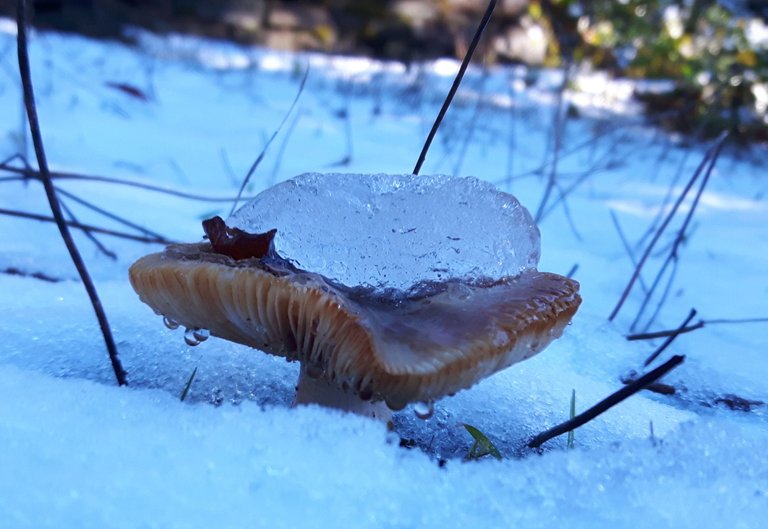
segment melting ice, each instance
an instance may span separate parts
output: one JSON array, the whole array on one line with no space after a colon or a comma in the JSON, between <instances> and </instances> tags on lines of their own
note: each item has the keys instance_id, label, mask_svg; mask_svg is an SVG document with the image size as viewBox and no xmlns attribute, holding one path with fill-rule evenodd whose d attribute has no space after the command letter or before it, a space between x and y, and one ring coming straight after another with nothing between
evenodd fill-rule
<instances>
[{"instance_id":1,"label":"melting ice","mask_svg":"<svg viewBox=\"0 0 768 529\"><path fill-rule=\"evenodd\" d=\"M514 276L538 263L540 248L539 232L529 212L511 195L498 190L490 184L471 177L308 173L279 184L263 192L242 207L226 223L250 232L263 232L277 227L276 248L281 255L296 262L302 268L317 272L350 286L370 285L382 288L406 289L421 281L438 281L450 278L469 278Z\"/></svg>"}]
</instances>

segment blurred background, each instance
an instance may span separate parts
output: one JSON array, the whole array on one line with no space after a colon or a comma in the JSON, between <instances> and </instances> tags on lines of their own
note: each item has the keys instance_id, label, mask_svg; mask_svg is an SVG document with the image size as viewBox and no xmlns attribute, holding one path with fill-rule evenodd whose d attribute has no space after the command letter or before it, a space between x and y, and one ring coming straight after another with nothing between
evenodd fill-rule
<instances>
[{"instance_id":1,"label":"blurred background","mask_svg":"<svg viewBox=\"0 0 768 529\"><path fill-rule=\"evenodd\" d=\"M707 138L729 129L735 138L745 143L768 141L768 2L763 0L500 0L476 59L485 64L520 63L534 67L558 67L602 70L616 77L666 80L664 87L637 91L649 115L666 128ZM365 2L349 0L299 1L252 0L32 0L36 26L104 38L131 41L126 28L138 27L159 33L186 33L276 49L359 55L407 63L441 57L462 57L487 3L483 0L396 0ZM16 1L1 0L1 15L14 16Z\"/></svg>"}]
</instances>

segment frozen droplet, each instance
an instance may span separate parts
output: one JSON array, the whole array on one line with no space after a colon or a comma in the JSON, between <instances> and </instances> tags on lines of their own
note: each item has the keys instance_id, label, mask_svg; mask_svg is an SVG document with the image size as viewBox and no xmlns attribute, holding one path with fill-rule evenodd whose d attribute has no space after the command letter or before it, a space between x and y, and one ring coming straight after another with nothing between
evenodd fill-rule
<instances>
[{"instance_id":1,"label":"frozen droplet","mask_svg":"<svg viewBox=\"0 0 768 529\"><path fill-rule=\"evenodd\" d=\"M300 263L302 268L325 276L350 286L365 285L406 290L419 283L455 279L498 278L518 275L521 271L535 267L539 258L539 232L529 212L514 197L479 179L438 176L343 174L303 174L270 188L247 203L228 220L227 224L256 234L277 227L276 248L282 256ZM461 297L467 292L456 292Z\"/></svg>"},{"instance_id":2,"label":"frozen droplet","mask_svg":"<svg viewBox=\"0 0 768 529\"><path fill-rule=\"evenodd\" d=\"M194 329L192 333L194 338L196 339L198 343L202 342L206 340L210 337L210 330L202 328Z\"/></svg>"},{"instance_id":3,"label":"frozen droplet","mask_svg":"<svg viewBox=\"0 0 768 529\"><path fill-rule=\"evenodd\" d=\"M396 412L404 409L408 402L398 400L393 398L386 398L385 401L386 406L391 410Z\"/></svg>"},{"instance_id":4,"label":"frozen droplet","mask_svg":"<svg viewBox=\"0 0 768 529\"><path fill-rule=\"evenodd\" d=\"M426 402L419 402L414 404L413 407L414 413L417 418L424 420L430 419L434 413L434 401L428 401Z\"/></svg>"},{"instance_id":5,"label":"frozen droplet","mask_svg":"<svg viewBox=\"0 0 768 529\"><path fill-rule=\"evenodd\" d=\"M184 334L184 340L187 345L191 346L195 346L199 345L200 341L195 337L195 333L196 329L186 328Z\"/></svg>"},{"instance_id":6,"label":"frozen droplet","mask_svg":"<svg viewBox=\"0 0 768 529\"><path fill-rule=\"evenodd\" d=\"M163 322L166 327L171 330L175 330L179 327L179 323L171 318L167 316L163 316Z\"/></svg>"}]
</instances>

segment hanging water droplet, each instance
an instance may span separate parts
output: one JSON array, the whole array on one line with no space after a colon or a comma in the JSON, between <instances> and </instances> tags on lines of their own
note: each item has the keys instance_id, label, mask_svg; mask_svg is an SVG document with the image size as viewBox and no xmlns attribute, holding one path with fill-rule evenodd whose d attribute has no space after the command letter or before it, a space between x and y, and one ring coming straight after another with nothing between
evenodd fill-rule
<instances>
[{"instance_id":1,"label":"hanging water droplet","mask_svg":"<svg viewBox=\"0 0 768 529\"><path fill-rule=\"evenodd\" d=\"M373 396L373 390L369 387L368 387L361 389L358 393L358 397L363 401L370 401Z\"/></svg>"},{"instance_id":2,"label":"hanging water droplet","mask_svg":"<svg viewBox=\"0 0 768 529\"><path fill-rule=\"evenodd\" d=\"M426 402L419 402L414 404L413 407L414 413L418 419L426 420L432 417L434 413L434 401L428 401Z\"/></svg>"},{"instance_id":3,"label":"hanging water droplet","mask_svg":"<svg viewBox=\"0 0 768 529\"><path fill-rule=\"evenodd\" d=\"M186 328L184 334L184 340L187 345L192 346L196 346L201 342L195 338L194 334L196 329Z\"/></svg>"},{"instance_id":4,"label":"hanging water droplet","mask_svg":"<svg viewBox=\"0 0 768 529\"><path fill-rule=\"evenodd\" d=\"M193 336L197 341L198 343L202 342L206 340L210 337L210 331L207 329L199 328L193 330Z\"/></svg>"},{"instance_id":5,"label":"hanging water droplet","mask_svg":"<svg viewBox=\"0 0 768 529\"><path fill-rule=\"evenodd\" d=\"M402 410L408 404L404 401L400 401L393 398L389 398L384 400L387 407L391 410L396 412Z\"/></svg>"},{"instance_id":6,"label":"hanging water droplet","mask_svg":"<svg viewBox=\"0 0 768 529\"><path fill-rule=\"evenodd\" d=\"M171 330L175 330L179 327L179 323L167 316L163 316L163 322L166 327Z\"/></svg>"}]
</instances>

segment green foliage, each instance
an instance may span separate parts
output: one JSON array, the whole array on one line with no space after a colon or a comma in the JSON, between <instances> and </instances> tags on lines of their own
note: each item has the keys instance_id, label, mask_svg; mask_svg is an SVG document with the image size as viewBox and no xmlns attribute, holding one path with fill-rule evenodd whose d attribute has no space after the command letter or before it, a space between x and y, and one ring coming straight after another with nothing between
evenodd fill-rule
<instances>
[{"instance_id":1,"label":"green foliage","mask_svg":"<svg viewBox=\"0 0 768 529\"><path fill-rule=\"evenodd\" d=\"M743 15L738 16L713 0L552 0L549 16L570 17L570 23L552 22L555 28L575 28L570 55L577 62L585 61L630 77L649 79L667 79L674 82L674 88L659 97L653 97L645 101L649 114L658 116L661 123L675 129L707 137L714 136L725 130L744 140L768 140L768 119L765 101L757 101L756 93L765 93L768 86L768 48L755 48L747 37L746 27L756 21Z\"/></svg>"},{"instance_id":2,"label":"green foliage","mask_svg":"<svg viewBox=\"0 0 768 529\"><path fill-rule=\"evenodd\" d=\"M476 460L489 455L501 461L502 457L500 452L488 438L487 436L475 427L468 424L463 424L464 427L473 438L474 442L470 450L465 458L467 461Z\"/></svg>"}]
</instances>

